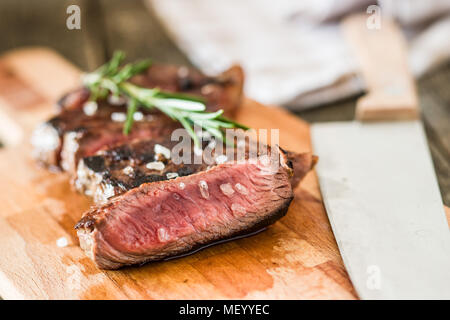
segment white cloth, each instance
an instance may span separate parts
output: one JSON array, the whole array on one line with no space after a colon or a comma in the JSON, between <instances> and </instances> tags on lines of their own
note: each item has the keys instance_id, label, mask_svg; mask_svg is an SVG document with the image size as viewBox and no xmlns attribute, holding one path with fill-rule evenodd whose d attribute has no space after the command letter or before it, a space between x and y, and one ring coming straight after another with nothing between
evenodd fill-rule
<instances>
[{"instance_id":1,"label":"white cloth","mask_svg":"<svg viewBox=\"0 0 450 320\"><path fill-rule=\"evenodd\" d=\"M363 85L358 76L358 66L339 31L339 18L351 11L365 9L375 1L367 0L304 0L300 1L286 0L231 0L223 1L201 0L148 0L154 10L177 44L200 69L207 73L216 73L235 63L241 63L246 73L246 84L245 91L248 96L268 104L282 104L297 110L330 102L356 94L363 90ZM450 1L446 0L380 0L381 12L395 16L406 29L410 46L410 61L413 72L418 76L450 57Z\"/></svg>"}]
</instances>

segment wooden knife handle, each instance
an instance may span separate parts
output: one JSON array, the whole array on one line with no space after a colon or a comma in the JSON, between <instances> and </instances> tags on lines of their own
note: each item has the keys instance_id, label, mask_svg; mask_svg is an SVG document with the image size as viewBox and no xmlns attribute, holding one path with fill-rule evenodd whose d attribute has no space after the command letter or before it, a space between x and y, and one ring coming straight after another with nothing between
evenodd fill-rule
<instances>
[{"instance_id":1,"label":"wooden knife handle","mask_svg":"<svg viewBox=\"0 0 450 320\"><path fill-rule=\"evenodd\" d=\"M346 39L353 50L360 64L363 77L367 87L368 93L357 101L356 112L356 120L366 121L387 120L406 120L419 118L418 100L414 80L408 66L406 43L401 31L393 20L385 17L381 18L381 29L369 29L367 25L368 15L358 14L347 17L342 23L342 28Z\"/></svg>"}]
</instances>

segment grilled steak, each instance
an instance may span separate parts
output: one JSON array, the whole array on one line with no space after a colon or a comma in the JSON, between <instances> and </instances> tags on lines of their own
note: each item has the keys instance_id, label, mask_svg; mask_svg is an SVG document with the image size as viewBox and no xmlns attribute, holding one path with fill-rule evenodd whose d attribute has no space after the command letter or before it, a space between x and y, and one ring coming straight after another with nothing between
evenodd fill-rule
<instances>
[{"instance_id":1,"label":"grilled steak","mask_svg":"<svg viewBox=\"0 0 450 320\"><path fill-rule=\"evenodd\" d=\"M111 197L122 193L145 183L166 180L199 172L228 160L226 150L217 155L215 147L208 152L201 163L194 163L193 158L183 163L171 160L171 150L178 142L172 141L168 138L141 140L131 143L124 144L101 152L95 155L80 160L74 182L75 188L79 191L93 197L96 203L104 203ZM314 166L316 158L309 153L298 154L293 152L287 152L287 158L291 162L294 172L291 183L294 188L307 172ZM203 149L210 148L206 142Z\"/></svg>"},{"instance_id":2,"label":"grilled steak","mask_svg":"<svg viewBox=\"0 0 450 320\"><path fill-rule=\"evenodd\" d=\"M92 155L99 150L121 143L144 137L153 138L165 135L180 126L158 111L145 112L141 121L137 121L130 135L126 136L122 134L123 121L112 121L113 115L119 115L123 118L125 109L123 101L115 101L111 99L100 101L97 110L93 112L85 108L89 95L89 91L85 89L79 89L61 98L59 102L59 114L37 128L33 134L32 143L34 147L34 156L41 163L53 169L61 167L73 173L80 158ZM213 111L220 109L224 109L226 115L231 116L239 105L241 100L243 81L243 73L241 68L237 66L233 67L216 77L209 77L202 74L198 71L181 67L162 65L152 65L146 73L135 76L130 81L141 86L152 88L157 87L170 92L180 92L203 96L206 100L208 110Z\"/></svg>"},{"instance_id":3,"label":"grilled steak","mask_svg":"<svg viewBox=\"0 0 450 320\"><path fill-rule=\"evenodd\" d=\"M114 106L103 102L99 103L100 106L97 112L91 116L87 116L83 111L81 107L82 103L86 102L88 97L87 90L78 90L62 98L59 105L60 113L44 123L38 126L35 130L32 137L32 143L34 147L33 154L36 159L42 164L46 165L52 169L58 168L60 160L60 155L64 134L73 130L79 130L83 128L89 128L100 127L105 120L110 118L113 112L123 112L123 106ZM62 103L67 100L67 104Z\"/></svg>"},{"instance_id":4,"label":"grilled steak","mask_svg":"<svg viewBox=\"0 0 450 320\"><path fill-rule=\"evenodd\" d=\"M138 139L147 138L156 138L170 135L173 130L179 127L178 123L159 112L155 113L150 121L136 121L131 132L127 135L123 135L123 123L119 122L101 121L101 125L95 126L82 127L65 133L63 139L63 146L60 154L61 158L61 166L64 170L74 174L76 170L76 165L81 158L93 155L99 150L111 148L111 147Z\"/></svg>"},{"instance_id":5,"label":"grilled steak","mask_svg":"<svg viewBox=\"0 0 450 320\"><path fill-rule=\"evenodd\" d=\"M281 152L279 158L277 153L271 157L267 154L259 155L257 159L249 159L239 162L227 162L195 174L165 181L143 184L112 199L106 204L94 207L88 211L76 226L81 246L98 267L106 269L116 269L123 266L143 263L180 255L211 243L260 229L274 222L285 214L293 197L293 193L290 178L292 171L285 153Z\"/></svg>"}]
</instances>

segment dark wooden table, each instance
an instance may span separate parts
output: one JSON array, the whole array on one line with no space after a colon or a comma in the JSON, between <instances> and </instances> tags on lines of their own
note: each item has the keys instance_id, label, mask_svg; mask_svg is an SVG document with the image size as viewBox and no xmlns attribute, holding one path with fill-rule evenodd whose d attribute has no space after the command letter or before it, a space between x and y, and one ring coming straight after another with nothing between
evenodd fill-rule
<instances>
[{"instance_id":1,"label":"dark wooden table","mask_svg":"<svg viewBox=\"0 0 450 320\"><path fill-rule=\"evenodd\" d=\"M0 26L2 33L0 44L0 53L21 46L47 46L53 48L83 69L91 71L108 59L114 50L121 49L127 53L129 61L150 56L158 61L179 64L191 64L188 60L169 38L154 16L140 0L80 0L76 1L56 0L1 0L0 5ZM418 81L421 104L426 131L435 166L444 203L450 206L450 62L430 72ZM310 122L353 119L356 97L296 114ZM66 8L71 4L78 4L81 9L81 30L67 30L66 25Z\"/></svg>"}]
</instances>

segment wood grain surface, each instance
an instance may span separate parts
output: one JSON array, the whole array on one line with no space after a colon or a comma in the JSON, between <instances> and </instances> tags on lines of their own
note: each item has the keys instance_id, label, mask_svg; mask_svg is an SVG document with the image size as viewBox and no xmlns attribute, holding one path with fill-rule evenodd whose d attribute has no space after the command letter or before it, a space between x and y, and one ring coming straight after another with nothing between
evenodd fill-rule
<instances>
[{"instance_id":1,"label":"wood grain surface","mask_svg":"<svg viewBox=\"0 0 450 320\"><path fill-rule=\"evenodd\" d=\"M0 200L3 205L0 214L0 294L3 298L46 299L225 299L281 298L292 299L355 299L356 295L343 266L320 196L315 173L310 173L299 188L295 189L295 198L286 216L265 231L257 235L215 246L184 258L116 271L104 271L97 269L79 247L73 226L91 203L89 199L72 191L66 175L50 173L36 166L30 154L29 136L33 128L54 112L53 103L61 94L78 84L80 71L51 50L40 48L13 51L0 58L0 108L2 112L0 127L7 123L15 128L12 135L19 135L8 140L12 143L0 150L0 170L2 177L0 188ZM280 128L280 142L283 147L298 152L311 150L308 124L281 109L269 108L247 99L236 119L254 128ZM56 241L64 236L68 241L68 247L58 247Z\"/></svg>"}]
</instances>

